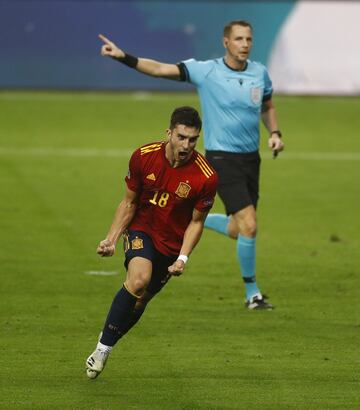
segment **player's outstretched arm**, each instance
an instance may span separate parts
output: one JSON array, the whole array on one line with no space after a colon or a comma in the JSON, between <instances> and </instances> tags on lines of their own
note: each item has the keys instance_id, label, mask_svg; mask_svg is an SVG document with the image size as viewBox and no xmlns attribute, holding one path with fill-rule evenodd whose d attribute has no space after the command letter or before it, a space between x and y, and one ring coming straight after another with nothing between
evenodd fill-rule
<instances>
[{"instance_id":1,"label":"player's outstretched arm","mask_svg":"<svg viewBox=\"0 0 360 410\"><path fill-rule=\"evenodd\" d=\"M149 59L135 57L126 53L113 42L102 34L99 34L99 37L103 44L101 48L101 55L110 57L130 67L135 69L140 72L154 77L161 77L176 80L180 80L180 70L176 64L168 64Z\"/></svg>"},{"instance_id":2,"label":"player's outstretched arm","mask_svg":"<svg viewBox=\"0 0 360 410\"><path fill-rule=\"evenodd\" d=\"M138 194L132 191L126 187L125 195L123 199L120 203L116 211L115 216L107 236L104 240L101 241L97 249L97 253L102 256L111 256L114 254L116 245L119 238L124 232L132 220L135 214L137 206L138 198Z\"/></svg>"},{"instance_id":3,"label":"player's outstretched arm","mask_svg":"<svg viewBox=\"0 0 360 410\"><path fill-rule=\"evenodd\" d=\"M203 231L204 225L205 220L208 212L201 212L195 209L194 209L191 222L189 224L185 232L183 241L179 257L168 269L169 273L175 276L178 276L182 274L188 257L195 247L199 241L201 237Z\"/></svg>"}]
</instances>

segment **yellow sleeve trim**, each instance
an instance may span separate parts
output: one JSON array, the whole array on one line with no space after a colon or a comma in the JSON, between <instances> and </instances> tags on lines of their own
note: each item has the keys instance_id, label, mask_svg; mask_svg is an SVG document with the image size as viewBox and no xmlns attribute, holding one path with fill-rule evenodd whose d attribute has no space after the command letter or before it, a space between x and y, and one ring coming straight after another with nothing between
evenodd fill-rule
<instances>
[{"instance_id":1,"label":"yellow sleeve trim","mask_svg":"<svg viewBox=\"0 0 360 410\"><path fill-rule=\"evenodd\" d=\"M160 150L162 147L163 143L154 143L156 144L151 144L141 147L140 150L141 155L143 155L152 152Z\"/></svg>"},{"instance_id":2,"label":"yellow sleeve trim","mask_svg":"<svg viewBox=\"0 0 360 410\"><path fill-rule=\"evenodd\" d=\"M199 154L195 160L195 162L199 167L200 169L207 178L211 177L214 173L214 172L212 169L205 160Z\"/></svg>"}]
</instances>

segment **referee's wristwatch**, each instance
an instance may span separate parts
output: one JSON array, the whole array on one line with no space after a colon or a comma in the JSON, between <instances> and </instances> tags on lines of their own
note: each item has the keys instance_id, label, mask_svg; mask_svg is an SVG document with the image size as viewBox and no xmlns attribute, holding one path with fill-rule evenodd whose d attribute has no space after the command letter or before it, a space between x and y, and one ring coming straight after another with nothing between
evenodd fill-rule
<instances>
[{"instance_id":1,"label":"referee's wristwatch","mask_svg":"<svg viewBox=\"0 0 360 410\"><path fill-rule=\"evenodd\" d=\"M282 134L280 130L273 130L275 131L271 131L270 136L274 135L272 134L277 134L280 139L282 136Z\"/></svg>"}]
</instances>

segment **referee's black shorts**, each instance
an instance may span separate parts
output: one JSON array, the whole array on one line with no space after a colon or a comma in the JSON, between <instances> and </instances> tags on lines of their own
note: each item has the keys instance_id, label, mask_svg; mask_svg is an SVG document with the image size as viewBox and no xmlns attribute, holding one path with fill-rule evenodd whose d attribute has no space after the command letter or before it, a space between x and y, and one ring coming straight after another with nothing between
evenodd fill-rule
<instances>
[{"instance_id":1,"label":"referee's black shorts","mask_svg":"<svg viewBox=\"0 0 360 410\"><path fill-rule=\"evenodd\" d=\"M259 197L259 176L261 159L258 151L247 153L237 153L218 151L206 151L206 158L216 171L219 177L218 193L225 206L227 215L232 214L252 204L256 208Z\"/></svg>"},{"instance_id":2,"label":"referee's black shorts","mask_svg":"<svg viewBox=\"0 0 360 410\"><path fill-rule=\"evenodd\" d=\"M172 265L177 258L177 255L172 256L168 256L161 253L154 247L151 237L142 231L129 230L124 236L124 243L125 259L124 263L126 270L131 259L138 256L150 260L152 263L152 273L150 282L147 287L146 290L153 295L159 292L164 287L171 277L171 275L168 271L168 267Z\"/></svg>"}]
</instances>

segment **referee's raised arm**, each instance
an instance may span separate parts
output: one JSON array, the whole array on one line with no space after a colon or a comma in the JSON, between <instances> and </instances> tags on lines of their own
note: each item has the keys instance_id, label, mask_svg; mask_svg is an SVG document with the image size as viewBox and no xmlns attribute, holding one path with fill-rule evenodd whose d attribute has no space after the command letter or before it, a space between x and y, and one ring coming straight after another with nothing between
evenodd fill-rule
<instances>
[{"instance_id":1,"label":"referee's raised arm","mask_svg":"<svg viewBox=\"0 0 360 410\"><path fill-rule=\"evenodd\" d=\"M102 34L99 34L100 40L104 43L101 48L101 55L110 57L128 66L128 67L133 68L142 73L155 77L160 77L175 80L181 80L181 74L179 66L175 64L167 64L155 60L136 57L127 53L121 49L113 42Z\"/></svg>"}]
</instances>

